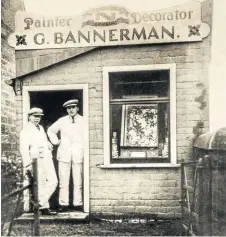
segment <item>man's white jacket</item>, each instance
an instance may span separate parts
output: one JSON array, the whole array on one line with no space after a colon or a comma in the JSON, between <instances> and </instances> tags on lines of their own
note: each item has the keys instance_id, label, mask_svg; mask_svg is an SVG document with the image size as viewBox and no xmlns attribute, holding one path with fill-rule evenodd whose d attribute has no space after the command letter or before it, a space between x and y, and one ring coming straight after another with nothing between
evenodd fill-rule
<instances>
[{"instance_id":1,"label":"man's white jacket","mask_svg":"<svg viewBox=\"0 0 226 237\"><path fill-rule=\"evenodd\" d=\"M41 158L48 159L52 158L52 154L50 149L48 148L49 144L46 133L41 125L39 125L39 129L33 124L30 121L26 126L24 126L20 134L20 151L23 161L23 165L26 169L30 164L31 166L32 158Z\"/></svg>"},{"instance_id":2,"label":"man's white jacket","mask_svg":"<svg viewBox=\"0 0 226 237\"><path fill-rule=\"evenodd\" d=\"M74 123L73 124L72 119L69 115L59 118L55 123L51 125L47 131L47 133L52 144L57 145L59 144L57 155L57 159L58 161L67 163L71 161L73 161L73 163L83 163L84 151L84 124L83 117L77 114L74 119ZM59 131L60 133L60 140L59 140L57 135Z\"/></svg>"}]
</instances>

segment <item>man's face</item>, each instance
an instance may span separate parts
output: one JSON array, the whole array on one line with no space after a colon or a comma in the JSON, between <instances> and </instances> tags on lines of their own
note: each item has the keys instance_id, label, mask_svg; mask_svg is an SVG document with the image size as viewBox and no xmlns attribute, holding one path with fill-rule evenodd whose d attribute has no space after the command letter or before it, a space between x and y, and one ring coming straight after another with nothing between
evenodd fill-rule
<instances>
[{"instance_id":1,"label":"man's face","mask_svg":"<svg viewBox=\"0 0 226 237\"><path fill-rule=\"evenodd\" d=\"M73 117L77 114L78 110L78 107L76 106L68 106L67 109L68 114L72 117Z\"/></svg>"},{"instance_id":2,"label":"man's face","mask_svg":"<svg viewBox=\"0 0 226 237\"><path fill-rule=\"evenodd\" d=\"M30 115L29 117L29 121L36 126L40 123L41 117L40 115Z\"/></svg>"}]
</instances>

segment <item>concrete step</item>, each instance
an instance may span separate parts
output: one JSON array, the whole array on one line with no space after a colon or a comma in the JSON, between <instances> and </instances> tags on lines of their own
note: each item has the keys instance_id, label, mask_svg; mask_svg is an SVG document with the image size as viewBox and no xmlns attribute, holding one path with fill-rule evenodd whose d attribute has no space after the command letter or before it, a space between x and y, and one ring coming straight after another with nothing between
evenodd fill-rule
<instances>
[{"instance_id":1,"label":"concrete step","mask_svg":"<svg viewBox=\"0 0 226 237\"><path fill-rule=\"evenodd\" d=\"M65 221L82 222L88 222L89 220L89 213L85 213L80 211L71 211L67 212L57 213L57 215L40 215L40 222L51 221ZM34 220L34 214L32 213L24 213L24 214L17 218L16 221L18 223L25 222L29 222Z\"/></svg>"}]
</instances>

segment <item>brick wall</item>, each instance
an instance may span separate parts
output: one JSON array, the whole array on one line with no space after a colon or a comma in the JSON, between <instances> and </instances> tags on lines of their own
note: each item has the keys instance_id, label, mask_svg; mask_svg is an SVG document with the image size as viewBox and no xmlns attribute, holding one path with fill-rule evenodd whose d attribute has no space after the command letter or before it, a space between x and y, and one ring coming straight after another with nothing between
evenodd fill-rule
<instances>
[{"instance_id":1,"label":"brick wall","mask_svg":"<svg viewBox=\"0 0 226 237\"><path fill-rule=\"evenodd\" d=\"M15 95L12 87L4 83L4 81L12 78L16 76L15 55L15 50L8 45L7 40L8 35L14 31L14 17L17 10L23 9L23 0L3 0L1 3L1 25L2 29L1 36L1 43L2 41L1 48L2 52L1 61L1 69L2 67L1 74L1 137L2 145L1 143L2 155L3 156L15 158L15 154L17 153L17 145L18 139L16 131L15 132L16 127L15 122L16 120Z\"/></svg>"}]
</instances>

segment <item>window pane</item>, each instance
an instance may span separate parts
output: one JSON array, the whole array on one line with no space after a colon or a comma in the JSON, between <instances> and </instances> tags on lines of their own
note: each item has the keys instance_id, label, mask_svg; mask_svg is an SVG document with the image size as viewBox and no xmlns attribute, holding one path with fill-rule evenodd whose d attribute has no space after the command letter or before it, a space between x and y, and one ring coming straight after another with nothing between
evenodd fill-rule
<instances>
[{"instance_id":1,"label":"window pane","mask_svg":"<svg viewBox=\"0 0 226 237\"><path fill-rule=\"evenodd\" d=\"M169 162L169 134L168 103L161 103L137 104L129 105L123 104L110 105L111 123L110 139L111 143L111 159L113 163L129 162Z\"/></svg>"},{"instance_id":2,"label":"window pane","mask_svg":"<svg viewBox=\"0 0 226 237\"><path fill-rule=\"evenodd\" d=\"M169 157L169 104L167 103L162 103L160 104L159 105L159 143L159 151L158 156L161 157Z\"/></svg>"},{"instance_id":3,"label":"window pane","mask_svg":"<svg viewBox=\"0 0 226 237\"><path fill-rule=\"evenodd\" d=\"M111 154L112 158L119 158L119 155L120 149L119 149L121 133L122 112L122 105L112 105L111 108L111 129L110 133L111 147Z\"/></svg>"},{"instance_id":4,"label":"window pane","mask_svg":"<svg viewBox=\"0 0 226 237\"><path fill-rule=\"evenodd\" d=\"M129 98L132 96L150 96L158 98L159 97L169 97L169 70L165 70L161 71L148 71L134 72L130 72L110 73L110 99L120 99Z\"/></svg>"}]
</instances>

